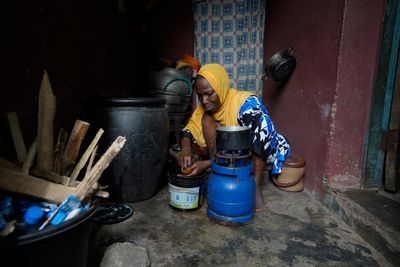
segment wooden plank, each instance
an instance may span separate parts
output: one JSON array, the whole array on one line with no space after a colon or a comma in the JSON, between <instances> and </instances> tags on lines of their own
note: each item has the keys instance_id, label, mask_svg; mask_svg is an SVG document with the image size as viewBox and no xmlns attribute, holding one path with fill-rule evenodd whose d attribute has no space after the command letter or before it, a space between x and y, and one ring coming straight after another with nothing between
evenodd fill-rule
<instances>
[{"instance_id":1,"label":"wooden plank","mask_svg":"<svg viewBox=\"0 0 400 267\"><path fill-rule=\"evenodd\" d=\"M20 125L17 114L16 112L8 112L7 115L8 120L12 137L15 149L17 156L17 158L19 162L23 162L27 154L27 151L23 137Z\"/></svg>"},{"instance_id":2,"label":"wooden plank","mask_svg":"<svg viewBox=\"0 0 400 267\"><path fill-rule=\"evenodd\" d=\"M59 132L59 133L56 146L55 145L54 158L54 172L60 174L62 173L62 165L63 155L67 141L68 141L68 132L61 128Z\"/></svg>"},{"instance_id":3,"label":"wooden plank","mask_svg":"<svg viewBox=\"0 0 400 267\"><path fill-rule=\"evenodd\" d=\"M74 183L79 174L80 171L85 165L90 156L97 145L98 142L104 132L104 130L103 129L99 129L99 130L89 146L83 155L80 159L78 163L72 173L70 177L70 186Z\"/></svg>"},{"instance_id":4,"label":"wooden plank","mask_svg":"<svg viewBox=\"0 0 400 267\"><path fill-rule=\"evenodd\" d=\"M29 173L29 171L33 164L35 156L37 152L37 139L36 137L34 141L31 145L28 153L23 163L22 171L22 174L28 175Z\"/></svg>"},{"instance_id":5,"label":"wooden plank","mask_svg":"<svg viewBox=\"0 0 400 267\"><path fill-rule=\"evenodd\" d=\"M20 172L0 167L0 189L7 191L25 195L39 198L49 202L53 202L59 204L71 195L75 194L74 188L51 182L47 181L43 179L28 175L24 175Z\"/></svg>"},{"instance_id":6,"label":"wooden plank","mask_svg":"<svg viewBox=\"0 0 400 267\"><path fill-rule=\"evenodd\" d=\"M51 171L53 168L54 147L53 125L56 108L56 100L52 90L47 72L45 70L42 80L39 93L38 123L38 143L37 162L38 166L42 169Z\"/></svg>"},{"instance_id":7,"label":"wooden plank","mask_svg":"<svg viewBox=\"0 0 400 267\"><path fill-rule=\"evenodd\" d=\"M89 162L86 169L85 176L87 176L91 169L93 165L94 159L96 155L98 147L97 145L92 152L90 157Z\"/></svg>"},{"instance_id":8,"label":"wooden plank","mask_svg":"<svg viewBox=\"0 0 400 267\"><path fill-rule=\"evenodd\" d=\"M37 166L34 166L31 170L31 174L33 174L33 175L58 184L69 185L70 181L70 178L66 176L62 176L50 171L41 169Z\"/></svg>"},{"instance_id":9,"label":"wooden plank","mask_svg":"<svg viewBox=\"0 0 400 267\"><path fill-rule=\"evenodd\" d=\"M1 157L0 158L0 167L2 167L18 171L22 168L17 164Z\"/></svg>"},{"instance_id":10,"label":"wooden plank","mask_svg":"<svg viewBox=\"0 0 400 267\"><path fill-rule=\"evenodd\" d=\"M81 200L85 198L88 193L92 190L92 188L100 177L102 173L109 165L113 159L120 151L126 142L126 137L118 136L111 146L107 150L97 162L90 171L88 175L84 177L84 178L77 188L76 193L76 197Z\"/></svg>"},{"instance_id":11,"label":"wooden plank","mask_svg":"<svg viewBox=\"0 0 400 267\"><path fill-rule=\"evenodd\" d=\"M70 173L74 167L75 163L77 159L82 142L87 131L89 127L89 123L80 120L76 120L72 131L69 138L63 154L62 167L62 172L61 174L69 176Z\"/></svg>"}]
</instances>

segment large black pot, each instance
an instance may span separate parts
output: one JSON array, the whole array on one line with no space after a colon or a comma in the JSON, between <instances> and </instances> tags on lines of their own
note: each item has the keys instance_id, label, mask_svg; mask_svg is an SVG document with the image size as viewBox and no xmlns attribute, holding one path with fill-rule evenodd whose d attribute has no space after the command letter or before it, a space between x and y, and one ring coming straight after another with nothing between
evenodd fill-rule
<instances>
[{"instance_id":1,"label":"large black pot","mask_svg":"<svg viewBox=\"0 0 400 267\"><path fill-rule=\"evenodd\" d=\"M87 100L85 109L86 116L86 120L91 124L90 128L96 131L100 128L104 129L105 140L101 139L100 142L102 146L99 154L104 152L117 136L121 135L126 137L126 142L120 153L114 159L105 171L100 180L100 184L105 185L109 185L110 199L119 202L134 202L146 199L152 197L158 190L162 184L162 173L164 169L166 160L168 144L168 114L166 110L163 106L165 102L156 98L91 98Z\"/></svg>"},{"instance_id":2,"label":"large black pot","mask_svg":"<svg viewBox=\"0 0 400 267\"><path fill-rule=\"evenodd\" d=\"M249 149L250 145L250 128L246 127L238 126L225 126L217 128L217 135L216 146L219 151L224 150L244 150Z\"/></svg>"},{"instance_id":3,"label":"large black pot","mask_svg":"<svg viewBox=\"0 0 400 267\"><path fill-rule=\"evenodd\" d=\"M298 63L293 55L293 51L290 47L289 49L280 51L273 55L266 64L265 71L262 78L264 80L270 78L275 81L283 81L288 79L294 70L297 64Z\"/></svg>"},{"instance_id":4,"label":"large black pot","mask_svg":"<svg viewBox=\"0 0 400 267\"><path fill-rule=\"evenodd\" d=\"M40 231L36 229L40 226L26 226L18 233L14 233L0 240L0 257L2 266L10 266L33 267L37 266L50 267L56 266L59 267L68 267L72 266L81 267L86 267L88 262L89 235L91 225L90 220L98 205L92 205L90 209L73 218L58 225L50 225Z\"/></svg>"}]
</instances>

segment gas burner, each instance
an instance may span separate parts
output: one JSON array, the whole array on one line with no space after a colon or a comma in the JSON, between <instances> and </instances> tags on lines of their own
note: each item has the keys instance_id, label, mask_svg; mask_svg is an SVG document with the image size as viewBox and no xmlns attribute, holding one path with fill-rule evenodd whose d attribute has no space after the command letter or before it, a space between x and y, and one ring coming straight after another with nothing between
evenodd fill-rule
<instances>
[{"instance_id":1,"label":"gas burner","mask_svg":"<svg viewBox=\"0 0 400 267\"><path fill-rule=\"evenodd\" d=\"M216 152L216 156L220 158L227 159L231 159L235 160L236 159L240 159L247 158L251 156L251 152L248 150L222 150Z\"/></svg>"}]
</instances>

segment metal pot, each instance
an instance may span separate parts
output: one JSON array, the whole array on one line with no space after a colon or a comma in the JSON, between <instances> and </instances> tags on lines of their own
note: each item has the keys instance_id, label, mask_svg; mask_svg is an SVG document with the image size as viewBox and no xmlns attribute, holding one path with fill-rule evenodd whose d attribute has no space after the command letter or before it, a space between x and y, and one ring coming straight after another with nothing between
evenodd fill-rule
<instances>
[{"instance_id":1,"label":"metal pot","mask_svg":"<svg viewBox=\"0 0 400 267\"><path fill-rule=\"evenodd\" d=\"M189 108L190 106L191 108L191 103L176 104L170 103L166 103L164 107L167 109L168 113L178 113L187 112Z\"/></svg>"},{"instance_id":2,"label":"metal pot","mask_svg":"<svg viewBox=\"0 0 400 267\"><path fill-rule=\"evenodd\" d=\"M293 55L293 48L288 48L290 49L280 51L273 55L269 60L266 65L264 73L262 79L265 80L268 78L270 78L275 81L280 81L287 80L295 69L297 63L295 58Z\"/></svg>"},{"instance_id":3,"label":"metal pot","mask_svg":"<svg viewBox=\"0 0 400 267\"><path fill-rule=\"evenodd\" d=\"M246 127L238 126L226 126L217 128L217 136L216 145L218 150L242 150L249 149L250 145L250 128Z\"/></svg>"},{"instance_id":4,"label":"metal pot","mask_svg":"<svg viewBox=\"0 0 400 267\"><path fill-rule=\"evenodd\" d=\"M164 107L167 109L168 113L186 112L189 108L191 105L191 96L183 95L176 95L171 93L154 90L149 92L151 93L151 94L160 99L164 100L165 104Z\"/></svg>"},{"instance_id":5,"label":"metal pot","mask_svg":"<svg viewBox=\"0 0 400 267\"><path fill-rule=\"evenodd\" d=\"M173 68L166 67L160 71L152 72L150 74L150 85L153 90L161 91L172 94L179 95L184 95L191 96L192 92L192 86L190 81L190 77L185 76L179 71Z\"/></svg>"},{"instance_id":6,"label":"metal pot","mask_svg":"<svg viewBox=\"0 0 400 267\"><path fill-rule=\"evenodd\" d=\"M178 104L186 104L191 102L191 96L189 95L176 95L171 93L153 90L154 91L150 91L150 94L158 98L164 99L165 103Z\"/></svg>"}]
</instances>

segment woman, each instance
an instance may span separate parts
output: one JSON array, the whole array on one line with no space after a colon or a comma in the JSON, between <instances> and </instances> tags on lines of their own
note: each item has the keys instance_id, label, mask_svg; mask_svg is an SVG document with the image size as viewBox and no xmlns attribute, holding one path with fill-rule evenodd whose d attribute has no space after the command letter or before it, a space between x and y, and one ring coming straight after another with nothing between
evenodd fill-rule
<instances>
[{"instance_id":1,"label":"woman","mask_svg":"<svg viewBox=\"0 0 400 267\"><path fill-rule=\"evenodd\" d=\"M286 139L275 131L272 121L264 105L250 92L244 91L240 91L230 88L228 75L225 69L220 64L208 64L201 68L197 75L195 85L197 94L201 104L196 109L182 132L181 147L182 150L179 156L179 163L182 168L191 170L186 176L195 176L211 166L211 162L216 150L216 128L220 126L246 126L250 128L251 134L251 142L252 158L254 165L253 173L256 184L256 211L260 211L265 209L261 188L261 184L266 163L272 165L272 174L275 175L281 172L282 164L290 155L290 147ZM192 143L196 143L203 151L207 151L212 159L200 160L195 161L193 158Z\"/></svg>"}]
</instances>

